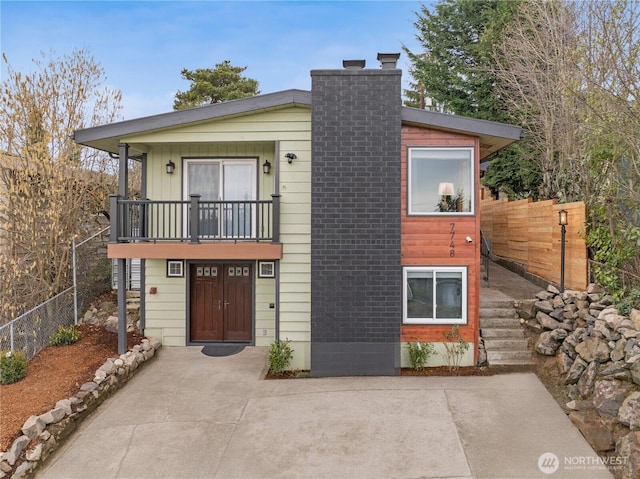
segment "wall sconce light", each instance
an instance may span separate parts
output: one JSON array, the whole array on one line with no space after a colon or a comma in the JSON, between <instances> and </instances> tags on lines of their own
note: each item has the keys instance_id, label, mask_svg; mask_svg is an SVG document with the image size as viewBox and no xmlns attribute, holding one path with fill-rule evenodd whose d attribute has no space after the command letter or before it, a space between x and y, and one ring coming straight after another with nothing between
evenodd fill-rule
<instances>
[{"instance_id":1,"label":"wall sconce light","mask_svg":"<svg viewBox=\"0 0 640 479\"><path fill-rule=\"evenodd\" d=\"M166 173L169 174L174 174L175 164L172 160L169 160L169 161L166 165Z\"/></svg>"},{"instance_id":2,"label":"wall sconce light","mask_svg":"<svg viewBox=\"0 0 640 479\"><path fill-rule=\"evenodd\" d=\"M262 166L263 168L263 173L266 174L270 174L271 164L268 160L265 160L265 161Z\"/></svg>"},{"instance_id":3,"label":"wall sconce light","mask_svg":"<svg viewBox=\"0 0 640 479\"><path fill-rule=\"evenodd\" d=\"M561 257L560 280L560 290L563 294L564 290L565 263L565 254L566 232L566 227L568 223L568 211L563 209L559 211L559 224L561 227Z\"/></svg>"},{"instance_id":4,"label":"wall sconce light","mask_svg":"<svg viewBox=\"0 0 640 479\"><path fill-rule=\"evenodd\" d=\"M296 159L297 159L297 157L295 153L286 153L285 155L285 159L286 157L289 164L292 164L293 160Z\"/></svg>"}]
</instances>

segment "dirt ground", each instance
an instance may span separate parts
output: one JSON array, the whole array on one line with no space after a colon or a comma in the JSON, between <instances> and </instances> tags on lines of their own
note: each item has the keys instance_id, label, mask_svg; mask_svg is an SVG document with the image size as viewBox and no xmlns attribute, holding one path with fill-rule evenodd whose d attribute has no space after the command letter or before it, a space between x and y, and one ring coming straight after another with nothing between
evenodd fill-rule
<instances>
[{"instance_id":1,"label":"dirt ground","mask_svg":"<svg viewBox=\"0 0 640 479\"><path fill-rule=\"evenodd\" d=\"M58 400L67 398L77 393L83 383L93 380L95 372L108 358L118 358L117 335L97 325L80 325L81 339L72 345L58 346L48 346L35 356L28 364L26 377L20 381L7 385L0 385L0 451L6 451L20 434L22 425L31 415L39 415L53 408ZM128 347L139 344L142 338L129 332L128 339Z\"/></svg>"}]
</instances>

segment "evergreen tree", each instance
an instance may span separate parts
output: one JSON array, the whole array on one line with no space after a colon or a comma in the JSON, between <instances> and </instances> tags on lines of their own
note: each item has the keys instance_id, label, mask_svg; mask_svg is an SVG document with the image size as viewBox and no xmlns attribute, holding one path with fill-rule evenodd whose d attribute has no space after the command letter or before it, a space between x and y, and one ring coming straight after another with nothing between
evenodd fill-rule
<instances>
[{"instance_id":1,"label":"evergreen tree","mask_svg":"<svg viewBox=\"0 0 640 479\"><path fill-rule=\"evenodd\" d=\"M180 110L237 99L253 96L259 93L257 80L241 76L247 67L237 67L232 65L228 59L220 63L216 64L215 68L189 70L184 68L181 72L182 78L191 82L189 90L182 92L178 91L175 96L174 110Z\"/></svg>"}]
</instances>

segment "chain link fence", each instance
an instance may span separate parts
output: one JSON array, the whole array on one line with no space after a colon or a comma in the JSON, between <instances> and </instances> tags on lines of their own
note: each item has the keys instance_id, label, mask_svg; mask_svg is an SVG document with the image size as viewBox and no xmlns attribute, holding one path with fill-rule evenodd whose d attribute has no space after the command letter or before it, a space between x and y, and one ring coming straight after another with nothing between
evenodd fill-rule
<instances>
[{"instance_id":1,"label":"chain link fence","mask_svg":"<svg viewBox=\"0 0 640 479\"><path fill-rule=\"evenodd\" d=\"M28 361L47 345L50 337L55 334L60 326L67 327L75 323L79 315L92 299L110 288L111 262L107 259L106 250L108 228L106 228L74 246L73 285L60 293L5 324L0 327L0 351L23 351Z\"/></svg>"},{"instance_id":2,"label":"chain link fence","mask_svg":"<svg viewBox=\"0 0 640 479\"><path fill-rule=\"evenodd\" d=\"M50 337L57 331L60 326L67 327L74 323L74 301L73 286L8 323L0 328L0 350L23 351L28 361L47 345Z\"/></svg>"}]
</instances>

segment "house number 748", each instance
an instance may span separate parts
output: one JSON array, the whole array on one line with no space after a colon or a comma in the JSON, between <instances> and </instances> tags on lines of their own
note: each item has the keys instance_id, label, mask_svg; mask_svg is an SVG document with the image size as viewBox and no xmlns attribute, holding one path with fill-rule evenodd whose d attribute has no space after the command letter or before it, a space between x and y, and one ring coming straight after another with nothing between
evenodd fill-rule
<instances>
[{"instance_id":1,"label":"house number 748","mask_svg":"<svg viewBox=\"0 0 640 479\"><path fill-rule=\"evenodd\" d=\"M450 223L450 232L449 230L450 237L450 241L449 248L450 246L449 256L451 257L455 257L455 245L454 241L455 233L455 223L451 222L453 223Z\"/></svg>"}]
</instances>

